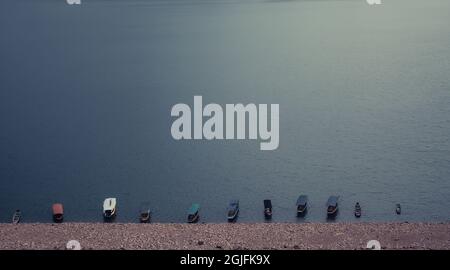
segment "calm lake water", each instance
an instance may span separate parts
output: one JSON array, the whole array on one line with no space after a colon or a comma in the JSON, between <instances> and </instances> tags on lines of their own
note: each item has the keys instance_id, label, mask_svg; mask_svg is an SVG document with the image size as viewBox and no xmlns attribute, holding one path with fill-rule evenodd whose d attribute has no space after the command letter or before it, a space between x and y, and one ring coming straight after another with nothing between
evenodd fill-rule
<instances>
[{"instance_id":1,"label":"calm lake water","mask_svg":"<svg viewBox=\"0 0 450 270\"><path fill-rule=\"evenodd\" d=\"M24 222L51 222L51 204L58 201L64 203L67 221L101 221L102 200L106 197L118 197L118 221L136 221L141 201L151 202L155 222L185 222L187 209L193 201L201 204L201 222L224 222L228 200L238 198L241 205L240 222L263 222L263 199L271 198L274 206L273 222L325 222L325 203L329 195L340 195L340 212L336 221L356 221L353 215L354 203L359 200L363 209L362 221L450 221L450 0L384 0L382 5L370 6L363 0L257 1L220 1L82 0L82 5L67 5L64 0L1 0L0 5L0 222L9 222L15 209L21 208ZM258 141L174 141L170 133L172 105L180 102L192 105L194 95L202 95L205 103L280 103L280 145L277 151L260 151ZM310 210L306 218L298 219L295 214L295 201L300 194L309 194ZM394 213L396 203L402 203L402 216Z\"/></svg>"}]
</instances>

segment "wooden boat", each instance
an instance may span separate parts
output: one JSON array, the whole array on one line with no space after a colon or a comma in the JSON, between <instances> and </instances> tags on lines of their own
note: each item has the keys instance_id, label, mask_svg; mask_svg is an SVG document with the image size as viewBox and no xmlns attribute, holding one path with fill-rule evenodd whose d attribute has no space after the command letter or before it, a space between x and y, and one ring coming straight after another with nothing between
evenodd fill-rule
<instances>
[{"instance_id":1,"label":"wooden boat","mask_svg":"<svg viewBox=\"0 0 450 270\"><path fill-rule=\"evenodd\" d=\"M229 222L233 221L237 218L239 211L239 200L231 200L227 209L227 218Z\"/></svg>"},{"instance_id":2,"label":"wooden boat","mask_svg":"<svg viewBox=\"0 0 450 270\"><path fill-rule=\"evenodd\" d=\"M297 214L298 216L302 216L306 214L307 210L307 205L308 197L305 195L300 195L297 200L296 204L297 208Z\"/></svg>"},{"instance_id":3,"label":"wooden boat","mask_svg":"<svg viewBox=\"0 0 450 270\"><path fill-rule=\"evenodd\" d=\"M401 205L400 204L396 204L396 210L395 210L398 215L402 214L401 213Z\"/></svg>"},{"instance_id":4,"label":"wooden boat","mask_svg":"<svg viewBox=\"0 0 450 270\"><path fill-rule=\"evenodd\" d=\"M327 214L330 218L331 217L335 216L338 211L338 201L339 197L337 196L330 196L328 200L326 205L327 207Z\"/></svg>"},{"instance_id":5,"label":"wooden boat","mask_svg":"<svg viewBox=\"0 0 450 270\"><path fill-rule=\"evenodd\" d=\"M55 223L59 223L63 222L63 205L60 203L56 203L52 205L53 219Z\"/></svg>"},{"instance_id":6,"label":"wooden boat","mask_svg":"<svg viewBox=\"0 0 450 270\"><path fill-rule=\"evenodd\" d=\"M192 204L188 211L188 223L194 223L198 221L199 219L199 215L200 205L196 203Z\"/></svg>"},{"instance_id":7,"label":"wooden boat","mask_svg":"<svg viewBox=\"0 0 450 270\"><path fill-rule=\"evenodd\" d=\"M147 223L151 221L151 213L149 205L149 203L142 203L140 207L140 210L139 219L141 223Z\"/></svg>"},{"instance_id":8,"label":"wooden boat","mask_svg":"<svg viewBox=\"0 0 450 270\"><path fill-rule=\"evenodd\" d=\"M355 206L354 214L357 218L361 217L362 211L361 207L358 201Z\"/></svg>"},{"instance_id":9,"label":"wooden boat","mask_svg":"<svg viewBox=\"0 0 450 270\"><path fill-rule=\"evenodd\" d=\"M109 220L115 217L117 213L116 213L117 211L116 206L117 202L116 198L108 198L104 200L103 207L103 215L106 220Z\"/></svg>"},{"instance_id":10,"label":"wooden boat","mask_svg":"<svg viewBox=\"0 0 450 270\"><path fill-rule=\"evenodd\" d=\"M12 223L14 224L18 224L20 222L22 215L20 210L16 210L13 215L12 219Z\"/></svg>"},{"instance_id":11,"label":"wooden boat","mask_svg":"<svg viewBox=\"0 0 450 270\"><path fill-rule=\"evenodd\" d=\"M272 207L271 200L270 200L267 199L263 201L264 205L264 215L266 219L271 219L272 217Z\"/></svg>"}]
</instances>

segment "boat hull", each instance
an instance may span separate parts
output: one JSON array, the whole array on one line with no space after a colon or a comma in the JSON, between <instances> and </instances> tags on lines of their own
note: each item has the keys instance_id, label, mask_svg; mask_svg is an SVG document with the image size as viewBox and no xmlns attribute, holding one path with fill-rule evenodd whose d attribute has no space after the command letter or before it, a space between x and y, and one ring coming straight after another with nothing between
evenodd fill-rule
<instances>
[{"instance_id":1,"label":"boat hull","mask_svg":"<svg viewBox=\"0 0 450 270\"><path fill-rule=\"evenodd\" d=\"M20 211L18 209L14 214L12 218L12 222L13 224L17 224L20 223L21 219L22 216Z\"/></svg>"},{"instance_id":2,"label":"boat hull","mask_svg":"<svg viewBox=\"0 0 450 270\"><path fill-rule=\"evenodd\" d=\"M231 222L235 221L238 215L239 211L239 208L237 211L236 209L233 215L228 215L227 218L229 222Z\"/></svg>"},{"instance_id":3,"label":"boat hull","mask_svg":"<svg viewBox=\"0 0 450 270\"><path fill-rule=\"evenodd\" d=\"M56 223L62 223L63 221L63 216L58 216L54 215L53 217L53 221Z\"/></svg>"},{"instance_id":4,"label":"boat hull","mask_svg":"<svg viewBox=\"0 0 450 270\"><path fill-rule=\"evenodd\" d=\"M188 223L194 223L198 222L199 218L199 214L198 213L194 215L189 215L188 218Z\"/></svg>"},{"instance_id":5,"label":"boat hull","mask_svg":"<svg viewBox=\"0 0 450 270\"><path fill-rule=\"evenodd\" d=\"M111 213L104 212L103 215L104 221L111 221L115 219L117 212L115 208Z\"/></svg>"},{"instance_id":6,"label":"boat hull","mask_svg":"<svg viewBox=\"0 0 450 270\"><path fill-rule=\"evenodd\" d=\"M307 211L307 207L298 207L297 210L297 216L301 217L306 215Z\"/></svg>"},{"instance_id":7,"label":"boat hull","mask_svg":"<svg viewBox=\"0 0 450 270\"><path fill-rule=\"evenodd\" d=\"M143 223L149 223L151 219L151 217L150 213L145 213L147 214L141 214L139 218L140 222Z\"/></svg>"},{"instance_id":8,"label":"boat hull","mask_svg":"<svg viewBox=\"0 0 450 270\"><path fill-rule=\"evenodd\" d=\"M336 216L337 212L338 212L338 208L337 207L335 208L331 208L333 209L328 208L327 211L327 216L332 217Z\"/></svg>"},{"instance_id":9,"label":"boat hull","mask_svg":"<svg viewBox=\"0 0 450 270\"><path fill-rule=\"evenodd\" d=\"M16 218L13 217L12 222L13 224L17 224L20 223L20 217Z\"/></svg>"}]
</instances>

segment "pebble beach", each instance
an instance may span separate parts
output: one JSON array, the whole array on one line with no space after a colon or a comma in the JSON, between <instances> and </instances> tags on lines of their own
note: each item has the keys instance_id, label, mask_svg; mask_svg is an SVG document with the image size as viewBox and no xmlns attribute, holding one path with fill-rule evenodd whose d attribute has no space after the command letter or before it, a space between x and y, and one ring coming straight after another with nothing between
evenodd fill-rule
<instances>
[{"instance_id":1,"label":"pebble beach","mask_svg":"<svg viewBox=\"0 0 450 270\"><path fill-rule=\"evenodd\" d=\"M299 224L291 223L229 223L207 224L183 224L165 223L143 224L121 223L67 223L57 224L35 223L24 223L20 224L0 224L0 250L19 250L40 249L61 250L66 249L67 242L76 239L84 250L107 250L111 249L142 250L168 250L172 249L185 250L197 249L210 250L240 250L253 249L262 250L275 249L279 250L312 249L341 249L350 250L367 248L367 242L371 240L379 241L382 249L422 250L427 249L450 249L450 223L303 223Z\"/></svg>"}]
</instances>

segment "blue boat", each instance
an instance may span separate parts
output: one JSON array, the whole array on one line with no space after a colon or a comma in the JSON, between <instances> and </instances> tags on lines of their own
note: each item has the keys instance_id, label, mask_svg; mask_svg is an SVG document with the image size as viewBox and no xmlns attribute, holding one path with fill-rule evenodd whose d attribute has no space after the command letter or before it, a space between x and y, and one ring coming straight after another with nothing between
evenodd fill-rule
<instances>
[{"instance_id":1,"label":"blue boat","mask_svg":"<svg viewBox=\"0 0 450 270\"><path fill-rule=\"evenodd\" d=\"M200 205L196 203L192 204L188 211L188 223L194 223L198 221L199 219L199 215Z\"/></svg>"},{"instance_id":2,"label":"blue boat","mask_svg":"<svg viewBox=\"0 0 450 270\"><path fill-rule=\"evenodd\" d=\"M239 200L231 200L227 209L227 215L228 221L232 221L236 219L238 215L239 211Z\"/></svg>"}]
</instances>

